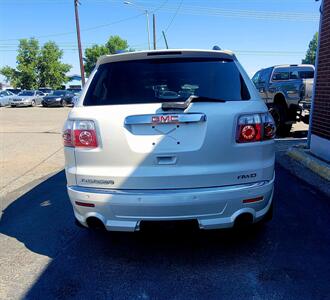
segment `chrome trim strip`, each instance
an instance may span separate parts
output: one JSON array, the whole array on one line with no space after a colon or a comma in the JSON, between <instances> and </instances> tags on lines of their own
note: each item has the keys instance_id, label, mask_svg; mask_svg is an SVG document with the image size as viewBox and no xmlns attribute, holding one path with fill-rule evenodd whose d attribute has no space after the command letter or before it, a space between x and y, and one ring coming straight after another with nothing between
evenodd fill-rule
<instances>
[{"instance_id":1,"label":"chrome trim strip","mask_svg":"<svg viewBox=\"0 0 330 300\"><path fill-rule=\"evenodd\" d=\"M144 190L128 190L130 189L123 190L107 189L87 187L77 186L67 186L68 189L77 192L89 193L104 194L128 195L132 195L153 194L153 195L160 194L174 194L192 192L212 192L216 191L223 192L243 190L246 189L260 187L270 183L274 182L274 179L267 181L269 180L245 184L234 185L219 187L195 188L171 189L166 189Z\"/></svg>"},{"instance_id":2,"label":"chrome trim strip","mask_svg":"<svg viewBox=\"0 0 330 300\"><path fill-rule=\"evenodd\" d=\"M170 124L185 123L202 122L206 121L206 115L202 113L188 113L184 114L170 113L166 113L162 114L153 114L137 115L127 116L125 119L124 124L127 125L133 125L154 124ZM159 122L155 122L154 119L156 118L160 118ZM175 117L171 119L170 118L170 117Z\"/></svg>"}]
</instances>

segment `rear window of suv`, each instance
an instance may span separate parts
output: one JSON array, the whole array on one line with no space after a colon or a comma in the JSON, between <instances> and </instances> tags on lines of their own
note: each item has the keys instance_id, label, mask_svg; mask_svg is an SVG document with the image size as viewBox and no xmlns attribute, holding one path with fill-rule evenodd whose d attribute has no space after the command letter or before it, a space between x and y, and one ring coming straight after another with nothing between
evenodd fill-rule
<instances>
[{"instance_id":1,"label":"rear window of suv","mask_svg":"<svg viewBox=\"0 0 330 300\"><path fill-rule=\"evenodd\" d=\"M100 65L92 80L84 100L84 106L130 104L172 102L185 101L190 95L194 95L231 101L247 100L250 99L250 95L243 79L235 63L231 60L200 58L195 59L191 58L177 58L163 59L152 59L115 62Z\"/></svg>"}]
</instances>

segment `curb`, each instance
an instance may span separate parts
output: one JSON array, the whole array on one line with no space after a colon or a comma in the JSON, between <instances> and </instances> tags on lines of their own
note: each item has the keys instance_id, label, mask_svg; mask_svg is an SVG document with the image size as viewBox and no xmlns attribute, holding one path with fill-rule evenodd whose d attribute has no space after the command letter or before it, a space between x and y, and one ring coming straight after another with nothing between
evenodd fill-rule
<instances>
[{"instance_id":1,"label":"curb","mask_svg":"<svg viewBox=\"0 0 330 300\"><path fill-rule=\"evenodd\" d=\"M306 167L324 179L330 182L330 165L323 161L310 154L311 153L307 150L300 148L291 148L287 151L287 155L293 159L299 162Z\"/></svg>"}]
</instances>

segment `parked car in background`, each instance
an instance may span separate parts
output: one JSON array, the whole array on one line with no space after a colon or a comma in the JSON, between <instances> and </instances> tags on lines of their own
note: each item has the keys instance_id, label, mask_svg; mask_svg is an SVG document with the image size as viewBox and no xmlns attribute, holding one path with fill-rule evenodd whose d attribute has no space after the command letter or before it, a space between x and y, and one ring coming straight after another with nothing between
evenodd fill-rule
<instances>
[{"instance_id":1,"label":"parked car in background","mask_svg":"<svg viewBox=\"0 0 330 300\"><path fill-rule=\"evenodd\" d=\"M5 91L0 91L0 106L7 106L9 105L11 100L15 94L11 92L8 90L3 90Z\"/></svg>"},{"instance_id":2,"label":"parked car in background","mask_svg":"<svg viewBox=\"0 0 330 300\"><path fill-rule=\"evenodd\" d=\"M75 95L75 94L69 91L65 90L57 90L47 96L45 96L42 102L42 104L44 107L55 106L63 106L72 105L73 103L73 99Z\"/></svg>"},{"instance_id":3,"label":"parked car in background","mask_svg":"<svg viewBox=\"0 0 330 300\"><path fill-rule=\"evenodd\" d=\"M101 57L92 73L87 89L69 114L63 130L63 140L65 148L66 175L68 192L77 222L88 227L119 231L136 231L144 221L195 220L201 229L229 228L236 224L246 225L271 218L274 180L274 165L275 161L274 142L275 128L274 121L246 73L233 53L228 51L182 50L163 50L126 53Z\"/></svg>"},{"instance_id":4,"label":"parked car in background","mask_svg":"<svg viewBox=\"0 0 330 300\"><path fill-rule=\"evenodd\" d=\"M81 95L81 92L77 93L76 92L72 100L72 105L75 106L76 104L76 102L77 104Z\"/></svg>"},{"instance_id":5,"label":"parked car in background","mask_svg":"<svg viewBox=\"0 0 330 300\"><path fill-rule=\"evenodd\" d=\"M23 90L16 88L9 88L7 89L6 90L11 92L17 95L18 94Z\"/></svg>"},{"instance_id":6,"label":"parked car in background","mask_svg":"<svg viewBox=\"0 0 330 300\"><path fill-rule=\"evenodd\" d=\"M18 95L14 96L10 102L11 107L22 106L31 106L33 107L37 105L40 105L44 96L46 96L41 91L35 90L25 90L21 92Z\"/></svg>"},{"instance_id":7,"label":"parked car in background","mask_svg":"<svg viewBox=\"0 0 330 300\"><path fill-rule=\"evenodd\" d=\"M54 91L50 88L46 88L42 87L38 89L40 91L44 93L45 95L46 96L52 93Z\"/></svg>"},{"instance_id":8,"label":"parked car in background","mask_svg":"<svg viewBox=\"0 0 330 300\"><path fill-rule=\"evenodd\" d=\"M82 89L76 88L70 88L66 89L66 90L71 92L75 94L75 95L79 95L81 93Z\"/></svg>"},{"instance_id":9,"label":"parked car in background","mask_svg":"<svg viewBox=\"0 0 330 300\"><path fill-rule=\"evenodd\" d=\"M301 120L308 124L309 120L309 113L312 95L314 78L314 66L302 64L300 65L280 65L260 70L254 75L252 79L261 97L267 105L275 121L278 134L283 136L287 135L290 131L293 123Z\"/></svg>"}]
</instances>

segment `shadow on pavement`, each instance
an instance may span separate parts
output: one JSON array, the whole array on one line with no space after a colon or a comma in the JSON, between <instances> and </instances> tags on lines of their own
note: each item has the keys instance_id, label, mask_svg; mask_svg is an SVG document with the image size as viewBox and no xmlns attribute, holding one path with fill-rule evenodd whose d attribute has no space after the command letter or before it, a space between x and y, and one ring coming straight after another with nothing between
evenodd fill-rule
<instances>
[{"instance_id":1,"label":"shadow on pavement","mask_svg":"<svg viewBox=\"0 0 330 300\"><path fill-rule=\"evenodd\" d=\"M67 196L65 174L63 170L43 182L13 202L4 210L0 223L0 231L1 233L15 238L24 244L29 249L34 252L51 257L54 257L59 249L64 246L69 238L77 233L78 229L73 226L73 218L72 209Z\"/></svg>"},{"instance_id":2,"label":"shadow on pavement","mask_svg":"<svg viewBox=\"0 0 330 300\"><path fill-rule=\"evenodd\" d=\"M0 222L0 232L17 239L26 245L29 250L51 257L52 261L26 295L26 299L211 299L293 299L301 295L300 299L325 299L329 293L330 263L329 204L326 199L312 191L282 168L277 168L277 177L275 197L275 219L263 227L254 227L247 231L199 231L192 224L167 226L155 224L144 227L140 233L110 233L96 232L75 227L72 210L66 193L64 172L59 173L45 181L18 199L6 209Z\"/></svg>"},{"instance_id":3,"label":"shadow on pavement","mask_svg":"<svg viewBox=\"0 0 330 300\"><path fill-rule=\"evenodd\" d=\"M296 138L306 138L308 135L308 130L296 130L292 132L290 132L289 137Z\"/></svg>"}]
</instances>

